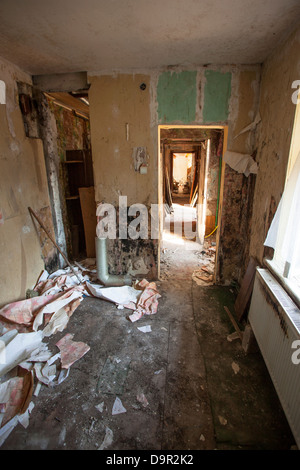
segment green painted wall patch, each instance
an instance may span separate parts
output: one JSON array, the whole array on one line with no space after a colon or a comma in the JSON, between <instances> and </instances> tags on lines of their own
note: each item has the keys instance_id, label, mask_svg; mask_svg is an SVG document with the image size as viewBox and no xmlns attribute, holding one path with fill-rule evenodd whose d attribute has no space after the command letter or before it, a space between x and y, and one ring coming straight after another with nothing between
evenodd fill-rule
<instances>
[{"instance_id":1,"label":"green painted wall patch","mask_svg":"<svg viewBox=\"0 0 300 470\"><path fill-rule=\"evenodd\" d=\"M229 101L231 93L231 72L223 73L218 71L206 70L205 75L206 81L204 89L204 100L203 119L204 123L226 121L228 117L229 109Z\"/></svg>"},{"instance_id":2,"label":"green painted wall patch","mask_svg":"<svg viewBox=\"0 0 300 470\"><path fill-rule=\"evenodd\" d=\"M165 123L179 122L185 124L195 122L197 90L196 84L197 72L195 71L183 71L178 73L172 72L165 72L160 75L158 82L157 90L158 116L160 123L164 124Z\"/></svg>"}]
</instances>

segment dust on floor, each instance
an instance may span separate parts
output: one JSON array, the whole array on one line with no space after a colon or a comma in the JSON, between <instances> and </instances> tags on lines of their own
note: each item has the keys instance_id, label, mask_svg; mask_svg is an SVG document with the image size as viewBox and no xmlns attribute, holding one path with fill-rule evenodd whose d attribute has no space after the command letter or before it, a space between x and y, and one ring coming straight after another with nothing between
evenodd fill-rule
<instances>
[{"instance_id":1,"label":"dust on floor","mask_svg":"<svg viewBox=\"0 0 300 470\"><path fill-rule=\"evenodd\" d=\"M72 366L68 378L55 388L43 385L37 397L33 397L35 405L26 429L19 424L5 441L1 449L88 450L155 450L290 449L295 443L262 358L259 352L249 355L245 353L239 340L229 341L233 328L224 310L224 305L231 309L236 293L229 287L199 284L192 275L204 265L200 250L183 250L181 245L171 244L162 254L161 280L156 283L161 296L156 315L146 315L133 324L128 320L129 311L117 309L115 304L91 297L84 298L71 317L66 330L49 339L49 348L55 350L55 344L68 332L89 345L91 349Z\"/></svg>"}]
</instances>

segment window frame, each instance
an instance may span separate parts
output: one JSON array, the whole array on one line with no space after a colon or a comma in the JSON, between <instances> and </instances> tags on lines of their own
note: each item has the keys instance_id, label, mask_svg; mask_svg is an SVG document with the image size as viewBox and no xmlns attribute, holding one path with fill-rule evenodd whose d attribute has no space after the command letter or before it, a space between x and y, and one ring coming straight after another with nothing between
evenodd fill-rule
<instances>
[{"instance_id":1,"label":"window frame","mask_svg":"<svg viewBox=\"0 0 300 470\"><path fill-rule=\"evenodd\" d=\"M292 267L290 263L283 260L280 255L280 249L284 238L285 228L285 222L288 215L281 210L279 217L278 230L276 242L274 249L273 259L264 258L264 263L281 284L300 309L300 278L299 281L299 286L293 279L291 268ZM285 187L286 189L287 182L291 174L298 157L300 158L300 99L297 100L291 142L286 174ZM299 234L299 244L300 242L300 232Z\"/></svg>"}]
</instances>

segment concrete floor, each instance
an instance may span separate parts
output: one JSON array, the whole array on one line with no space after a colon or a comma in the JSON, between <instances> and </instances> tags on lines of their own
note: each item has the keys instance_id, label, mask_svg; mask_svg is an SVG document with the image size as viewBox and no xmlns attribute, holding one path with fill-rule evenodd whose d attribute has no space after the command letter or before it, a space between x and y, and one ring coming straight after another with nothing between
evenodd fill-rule
<instances>
[{"instance_id":1,"label":"concrete floor","mask_svg":"<svg viewBox=\"0 0 300 470\"><path fill-rule=\"evenodd\" d=\"M234 330L224 308L225 304L232 312L235 295L231 288L209 285L199 285L192 277L193 272L201 267L202 259L197 246L187 249L179 241L164 241L161 280L156 284L161 295L157 315L144 317L133 324L127 318L129 310L117 310L115 305L99 299L85 298L69 320L67 331L74 334L74 341L86 342L91 350L71 367L69 377L54 389L43 385L38 397L33 398L35 405L26 429L19 424L0 449L89 450L224 450L247 449L290 450L295 443L260 353L246 355L238 339L230 342L227 338ZM112 415L112 408L117 396L127 412ZM66 330L50 339L49 348L56 352L55 343L66 334ZM151 325L151 332L144 333L137 329L144 325Z\"/></svg>"}]
</instances>

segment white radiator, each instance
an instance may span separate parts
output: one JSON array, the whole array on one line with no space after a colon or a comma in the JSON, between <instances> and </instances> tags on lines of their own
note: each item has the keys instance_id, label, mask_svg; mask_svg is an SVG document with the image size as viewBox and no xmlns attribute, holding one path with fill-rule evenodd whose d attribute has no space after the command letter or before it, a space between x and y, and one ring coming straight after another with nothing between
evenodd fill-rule
<instances>
[{"instance_id":1,"label":"white radiator","mask_svg":"<svg viewBox=\"0 0 300 470\"><path fill-rule=\"evenodd\" d=\"M257 268L248 318L282 406L298 447L300 450L300 382L299 343L294 342L300 340L300 310L291 299L286 292L268 270Z\"/></svg>"}]
</instances>

